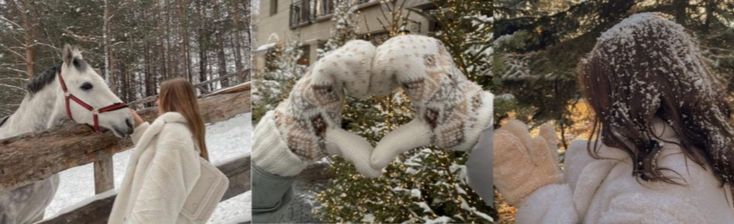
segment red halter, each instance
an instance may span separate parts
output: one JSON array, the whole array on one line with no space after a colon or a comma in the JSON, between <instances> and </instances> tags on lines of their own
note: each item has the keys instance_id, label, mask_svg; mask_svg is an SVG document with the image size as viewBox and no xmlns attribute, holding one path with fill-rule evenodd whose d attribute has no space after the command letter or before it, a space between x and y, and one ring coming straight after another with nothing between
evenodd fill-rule
<instances>
[{"instance_id":1,"label":"red halter","mask_svg":"<svg viewBox=\"0 0 734 224\"><path fill-rule=\"evenodd\" d=\"M93 112L93 123L94 121L93 130L96 132L101 133L101 130L99 126L98 115L102 113L114 111L129 107L126 104L121 102L112 104L99 109L96 109L82 100L73 95L74 94L69 93L60 70L58 75L60 84L65 96L65 104L66 112L68 116L71 120L74 120L71 112L70 105L70 100L72 100L89 111Z\"/></svg>"}]
</instances>

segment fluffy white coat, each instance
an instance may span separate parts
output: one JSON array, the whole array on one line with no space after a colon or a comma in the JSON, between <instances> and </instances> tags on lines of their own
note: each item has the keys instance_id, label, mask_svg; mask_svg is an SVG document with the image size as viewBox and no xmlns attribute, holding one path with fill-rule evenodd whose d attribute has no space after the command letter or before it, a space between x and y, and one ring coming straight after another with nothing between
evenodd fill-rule
<instances>
[{"instance_id":1,"label":"fluffy white coat","mask_svg":"<svg viewBox=\"0 0 734 224\"><path fill-rule=\"evenodd\" d=\"M607 159L594 159L588 154L586 141L575 140L571 145L566 154L565 183L548 185L540 188L531 194L518 210L516 223L645 223L649 224L688 223L698 223L721 224L734 222L734 207L728 184L723 186L714 176L710 167L704 168L684 156L679 146L671 143L663 143L663 149L658 158L658 166L671 169L681 175L686 185L675 185L666 183L638 181L632 174L632 161L626 153L619 149L600 145L600 156ZM658 120L654 125L663 140L679 142L671 127ZM667 175L676 175L671 172L663 172Z\"/></svg>"},{"instance_id":2,"label":"fluffy white coat","mask_svg":"<svg viewBox=\"0 0 734 224\"><path fill-rule=\"evenodd\" d=\"M195 145L191 132L186 125L186 120L180 113L170 112L160 116L151 124L145 123L136 128L132 138L136 146L133 150L124 178L113 206L108 223L112 224L123 223L155 223L159 224L174 223L190 223L192 222L181 214L185 201L200 175L199 153Z\"/></svg>"}]
</instances>

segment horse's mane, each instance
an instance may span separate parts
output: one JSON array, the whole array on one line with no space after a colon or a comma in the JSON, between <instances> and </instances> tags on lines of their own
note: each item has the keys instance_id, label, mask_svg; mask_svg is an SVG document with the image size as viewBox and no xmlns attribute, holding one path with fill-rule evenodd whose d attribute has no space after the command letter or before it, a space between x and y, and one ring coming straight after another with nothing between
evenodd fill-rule
<instances>
[{"instance_id":1,"label":"horse's mane","mask_svg":"<svg viewBox=\"0 0 734 224\"><path fill-rule=\"evenodd\" d=\"M8 120L9 116L6 116L0 119L0 126L1 126Z\"/></svg>"},{"instance_id":2,"label":"horse's mane","mask_svg":"<svg viewBox=\"0 0 734 224\"><path fill-rule=\"evenodd\" d=\"M26 86L26 88L29 92L31 95L41 90L50 83L56 79L56 75L60 70L60 65L55 65L40 74L35 76Z\"/></svg>"}]
</instances>

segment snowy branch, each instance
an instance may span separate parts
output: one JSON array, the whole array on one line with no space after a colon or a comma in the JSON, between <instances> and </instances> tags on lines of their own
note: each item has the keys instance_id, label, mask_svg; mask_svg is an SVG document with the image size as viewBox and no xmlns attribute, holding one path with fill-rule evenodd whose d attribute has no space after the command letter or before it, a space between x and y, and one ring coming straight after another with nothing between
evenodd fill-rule
<instances>
[{"instance_id":1,"label":"snowy branch","mask_svg":"<svg viewBox=\"0 0 734 224\"><path fill-rule=\"evenodd\" d=\"M0 67L0 69L3 69L18 73L22 74L27 77L30 76L27 71L23 70L16 69L11 67Z\"/></svg>"},{"instance_id":2,"label":"snowy branch","mask_svg":"<svg viewBox=\"0 0 734 224\"><path fill-rule=\"evenodd\" d=\"M0 83L0 87L3 87L12 89L20 91L24 91L26 90L22 88L17 86L4 84L2 83Z\"/></svg>"},{"instance_id":3,"label":"snowy branch","mask_svg":"<svg viewBox=\"0 0 734 224\"><path fill-rule=\"evenodd\" d=\"M93 43L97 42L98 37L90 36L86 36L74 33L74 32L67 28L62 31L64 31L63 35L68 36L81 41L88 42L93 42Z\"/></svg>"},{"instance_id":4,"label":"snowy branch","mask_svg":"<svg viewBox=\"0 0 734 224\"><path fill-rule=\"evenodd\" d=\"M8 77L4 77L6 78L0 78L0 80L12 80L17 81L26 82L29 80L24 78Z\"/></svg>"},{"instance_id":5,"label":"snowy branch","mask_svg":"<svg viewBox=\"0 0 734 224\"><path fill-rule=\"evenodd\" d=\"M8 52L9 52L21 58L25 58L26 57L22 54L5 45L1 44L0 45L0 46Z\"/></svg>"},{"instance_id":6,"label":"snowy branch","mask_svg":"<svg viewBox=\"0 0 734 224\"><path fill-rule=\"evenodd\" d=\"M0 20L4 21L20 29L23 29L21 28L23 27L18 24L8 19L4 16L0 15Z\"/></svg>"}]
</instances>

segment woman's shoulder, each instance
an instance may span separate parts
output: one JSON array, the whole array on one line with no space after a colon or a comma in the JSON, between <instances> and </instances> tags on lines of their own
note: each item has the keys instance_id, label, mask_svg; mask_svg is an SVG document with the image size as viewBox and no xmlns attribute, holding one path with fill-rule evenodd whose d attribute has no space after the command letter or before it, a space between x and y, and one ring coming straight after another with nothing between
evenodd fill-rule
<instances>
[{"instance_id":1,"label":"woman's shoulder","mask_svg":"<svg viewBox=\"0 0 734 224\"><path fill-rule=\"evenodd\" d=\"M155 122L160 122L162 126L161 130L159 134L159 139L173 139L180 140L185 142L192 141L191 132L188 127L186 119L179 113L175 112L168 112L161 115L157 118Z\"/></svg>"},{"instance_id":2,"label":"woman's shoulder","mask_svg":"<svg viewBox=\"0 0 734 224\"><path fill-rule=\"evenodd\" d=\"M707 179L715 179L710 173L711 168L704 164L702 165L698 164L689 158L683 153L682 146L678 143L677 139L671 138L666 138L671 143L664 143L660 153L655 159L657 160L656 165L660 168L664 168L662 172L668 175L677 176L689 182L693 182L710 181ZM567 177L572 182L578 178L578 176L587 165L596 160L590 154L591 148L597 147L598 156L602 159L626 160L630 156L619 149L607 146L600 142L595 142L588 140L577 139L571 142L565 154L565 169Z\"/></svg>"},{"instance_id":3,"label":"woman's shoulder","mask_svg":"<svg viewBox=\"0 0 734 224\"><path fill-rule=\"evenodd\" d=\"M662 173L667 176L673 177L674 179L679 178L687 185L718 185L718 181L714 175L710 166L705 163L699 164L697 163L686 155L683 150L683 146L678 143L661 143L664 144L661 152L657 159L657 166L662 169Z\"/></svg>"},{"instance_id":4,"label":"woman's shoulder","mask_svg":"<svg viewBox=\"0 0 734 224\"><path fill-rule=\"evenodd\" d=\"M163 128L163 130L168 129L179 129L183 127L184 129L187 125L187 121L183 115L177 112L167 112L157 117L153 124L156 125L161 125Z\"/></svg>"},{"instance_id":5,"label":"woman's shoulder","mask_svg":"<svg viewBox=\"0 0 734 224\"><path fill-rule=\"evenodd\" d=\"M181 114L177 112L167 112L163 114L162 114L156 118L156 122L173 123L186 123L186 121L185 117Z\"/></svg>"},{"instance_id":6,"label":"woman's shoulder","mask_svg":"<svg viewBox=\"0 0 734 224\"><path fill-rule=\"evenodd\" d=\"M567 183L575 184L584 168L590 163L594 161L594 158L589 154L588 149L590 141L585 139L574 139L568 146L565 152L564 157L564 176ZM591 146L593 147L595 143L591 142Z\"/></svg>"}]
</instances>

